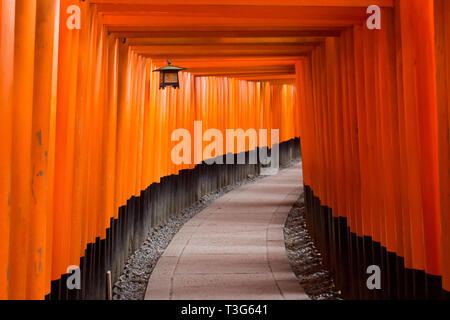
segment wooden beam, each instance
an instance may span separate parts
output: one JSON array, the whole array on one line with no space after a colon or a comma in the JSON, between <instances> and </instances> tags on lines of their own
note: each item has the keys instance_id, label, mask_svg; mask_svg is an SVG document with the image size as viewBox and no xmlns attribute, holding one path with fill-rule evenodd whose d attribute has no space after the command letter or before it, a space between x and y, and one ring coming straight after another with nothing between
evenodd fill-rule
<instances>
[{"instance_id":1,"label":"wooden beam","mask_svg":"<svg viewBox=\"0 0 450 320\"><path fill-rule=\"evenodd\" d=\"M146 31L131 30L127 31L113 31L114 28L108 28L112 35L121 38L146 38L159 39L200 38L231 38L235 39L240 38L280 38L311 37L335 37L339 36L344 28L326 28L316 27L314 28L306 28L295 30L221 30L210 30L200 31L184 30L183 32L162 30Z\"/></svg>"},{"instance_id":2,"label":"wooden beam","mask_svg":"<svg viewBox=\"0 0 450 320\"><path fill-rule=\"evenodd\" d=\"M138 12L120 12L104 14L103 23L107 26L120 26L153 27L163 26L168 30L178 29L183 30L189 30L202 27L212 28L217 27L232 27L236 29L249 30L262 27L266 29L269 24L271 29L319 26L346 26L363 21L367 16L365 8L353 8L337 7L324 9L319 7L244 7L239 9L233 6L222 6L193 8L188 6L182 8L174 6L158 10L148 11L142 10Z\"/></svg>"},{"instance_id":3,"label":"wooden beam","mask_svg":"<svg viewBox=\"0 0 450 320\"><path fill-rule=\"evenodd\" d=\"M218 46L214 45L182 46L130 46L132 50L139 54L146 55L153 57L160 57L164 59L175 57L189 57L196 56L200 57L217 56L295 56L308 53L316 46L312 44L304 45L264 45L254 44L245 46L237 45Z\"/></svg>"},{"instance_id":4,"label":"wooden beam","mask_svg":"<svg viewBox=\"0 0 450 320\"><path fill-rule=\"evenodd\" d=\"M296 6L303 7L307 6L324 7L367 7L371 5L377 5L381 7L393 7L395 4L395 0L151 0L151 5L189 5L196 6L201 5L205 6L224 5L245 6ZM130 5L143 4L148 4L149 0L89 0L90 3L103 4L126 4Z\"/></svg>"},{"instance_id":5,"label":"wooden beam","mask_svg":"<svg viewBox=\"0 0 450 320\"><path fill-rule=\"evenodd\" d=\"M162 45L205 45L209 44L212 45L223 45L238 44L242 45L253 44L275 44L279 45L290 44L319 43L324 41L326 37L251 37L241 38L219 37L197 37L193 38L189 37L185 38L155 38L130 38L127 43L130 45L136 45L140 46L149 45L153 46Z\"/></svg>"}]
</instances>

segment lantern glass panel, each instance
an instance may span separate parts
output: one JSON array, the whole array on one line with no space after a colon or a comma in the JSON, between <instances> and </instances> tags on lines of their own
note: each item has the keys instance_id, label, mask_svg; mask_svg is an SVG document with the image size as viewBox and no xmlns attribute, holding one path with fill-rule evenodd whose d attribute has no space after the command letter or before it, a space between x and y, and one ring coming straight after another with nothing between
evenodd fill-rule
<instances>
[{"instance_id":1,"label":"lantern glass panel","mask_svg":"<svg viewBox=\"0 0 450 320\"><path fill-rule=\"evenodd\" d=\"M178 82L178 73L174 72L164 73L164 80L165 84L177 84Z\"/></svg>"}]
</instances>

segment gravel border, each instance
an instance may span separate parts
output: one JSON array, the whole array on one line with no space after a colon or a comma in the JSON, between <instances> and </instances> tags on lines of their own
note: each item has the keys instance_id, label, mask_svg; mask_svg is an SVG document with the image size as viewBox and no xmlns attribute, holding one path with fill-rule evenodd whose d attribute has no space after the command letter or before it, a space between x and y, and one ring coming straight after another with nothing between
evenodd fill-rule
<instances>
[{"instance_id":1,"label":"gravel border","mask_svg":"<svg viewBox=\"0 0 450 320\"><path fill-rule=\"evenodd\" d=\"M308 296L313 300L341 300L340 293L336 288L330 272L325 267L322 261L321 254L315 246L311 237L307 229L305 213L304 192L295 203L289 214L284 227L284 235L288 259L294 273Z\"/></svg>"}]
</instances>

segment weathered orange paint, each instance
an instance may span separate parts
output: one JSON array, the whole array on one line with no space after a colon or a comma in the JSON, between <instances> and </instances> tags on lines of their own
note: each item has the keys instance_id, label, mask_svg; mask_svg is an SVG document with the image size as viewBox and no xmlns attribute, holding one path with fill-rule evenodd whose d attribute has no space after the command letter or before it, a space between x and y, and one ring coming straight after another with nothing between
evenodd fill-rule
<instances>
[{"instance_id":1,"label":"weathered orange paint","mask_svg":"<svg viewBox=\"0 0 450 320\"><path fill-rule=\"evenodd\" d=\"M36 16L36 1L16 1L15 16L15 22L13 88L12 131L11 192L11 214L9 274L9 299L20 299L28 296L27 291L27 275L34 271L31 263L30 250L31 202L34 198L34 192L32 188L32 170L31 159L33 104L35 36Z\"/></svg>"},{"instance_id":2,"label":"weathered orange paint","mask_svg":"<svg viewBox=\"0 0 450 320\"><path fill-rule=\"evenodd\" d=\"M438 131L439 155L439 177L440 187L441 241L443 286L450 291L450 191L450 111L450 42L450 2L443 0L435 0L434 5L436 40L436 68L437 90L437 109Z\"/></svg>"},{"instance_id":3,"label":"weathered orange paint","mask_svg":"<svg viewBox=\"0 0 450 320\"><path fill-rule=\"evenodd\" d=\"M2 138L0 145L0 247L0 300L8 299L10 290L10 283L9 285L11 263L9 251L11 232L11 178L12 174L11 165L12 124L13 94L14 61L15 13L15 2L8 2L2 1L0 5L0 41L2 45L0 52L0 67L2 71L0 75L0 114L0 135Z\"/></svg>"}]
</instances>

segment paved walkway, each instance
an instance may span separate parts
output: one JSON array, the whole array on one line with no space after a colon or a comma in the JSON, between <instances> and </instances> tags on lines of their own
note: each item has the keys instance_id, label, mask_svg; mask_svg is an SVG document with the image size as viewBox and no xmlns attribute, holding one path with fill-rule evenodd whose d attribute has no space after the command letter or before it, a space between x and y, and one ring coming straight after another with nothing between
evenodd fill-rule
<instances>
[{"instance_id":1,"label":"paved walkway","mask_svg":"<svg viewBox=\"0 0 450 320\"><path fill-rule=\"evenodd\" d=\"M301 166L297 165L283 170L277 175L268 177L255 183L245 185L226 194L215 201L185 224L169 245L157 264L151 276L146 293L146 299L160 299L213 300L217 299L232 300L259 299L263 300L288 299L308 299L294 275L287 260L283 232L283 227L287 216L293 204L300 195L302 187Z\"/></svg>"}]
</instances>

